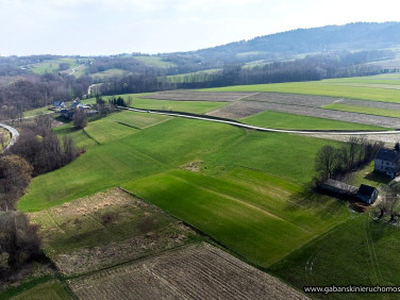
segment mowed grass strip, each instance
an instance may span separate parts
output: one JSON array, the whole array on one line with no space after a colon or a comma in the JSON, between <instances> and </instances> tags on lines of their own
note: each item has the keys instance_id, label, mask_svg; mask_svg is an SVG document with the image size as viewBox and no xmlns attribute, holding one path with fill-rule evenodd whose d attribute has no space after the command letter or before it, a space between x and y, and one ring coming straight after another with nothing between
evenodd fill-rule
<instances>
[{"instance_id":1,"label":"mowed grass strip","mask_svg":"<svg viewBox=\"0 0 400 300\"><path fill-rule=\"evenodd\" d=\"M247 85L225 87L219 88L204 89L201 91L222 92L224 91L229 92L237 92L241 91L246 92L275 92L300 94L317 95L337 97L342 97L354 99L379 101L386 102L400 103L400 89L391 89L363 86L345 86L329 82L328 80L321 80L323 81L299 82L288 83L268 84Z\"/></svg>"},{"instance_id":2,"label":"mowed grass strip","mask_svg":"<svg viewBox=\"0 0 400 300\"><path fill-rule=\"evenodd\" d=\"M400 267L397 262L400 249L400 231L395 226L382 222L375 221L367 214L360 215L353 212L348 221L333 229L291 254L281 261L270 268L271 272L300 289L304 286L379 286L400 286ZM379 294L351 293L351 299L397 299L396 294L386 293ZM348 299L350 294L329 294L329 299ZM323 297L322 293L315 296Z\"/></svg>"},{"instance_id":3,"label":"mowed grass strip","mask_svg":"<svg viewBox=\"0 0 400 300\"><path fill-rule=\"evenodd\" d=\"M367 125L326 119L314 117L296 115L287 113L283 113L271 111L265 111L250 117L239 119L244 123L252 125L270 128L281 129L310 130L384 130L387 128L376 127L378 126ZM332 105L324 107L325 108L329 107ZM331 106L337 105L335 103Z\"/></svg>"},{"instance_id":4,"label":"mowed grass strip","mask_svg":"<svg viewBox=\"0 0 400 300\"><path fill-rule=\"evenodd\" d=\"M296 208L287 202L291 193L280 187L280 193L273 189L270 195L267 190L260 192L253 190L245 185L226 180L221 180L183 170L172 170L132 182L123 186L139 196L153 203L162 209L185 221L216 239L224 245L252 262L265 267L277 261L293 249L299 247L318 233L340 220L341 207L336 207L334 213L338 218L328 218L324 221L318 216L300 207Z\"/></svg>"},{"instance_id":5,"label":"mowed grass strip","mask_svg":"<svg viewBox=\"0 0 400 300\"><path fill-rule=\"evenodd\" d=\"M333 104L322 107L325 109L335 110L339 111L343 111L359 113L366 114L381 116L385 116L389 117L400 118L400 111L396 110L378 108L361 106L350 105L344 104L335 103Z\"/></svg>"}]
</instances>

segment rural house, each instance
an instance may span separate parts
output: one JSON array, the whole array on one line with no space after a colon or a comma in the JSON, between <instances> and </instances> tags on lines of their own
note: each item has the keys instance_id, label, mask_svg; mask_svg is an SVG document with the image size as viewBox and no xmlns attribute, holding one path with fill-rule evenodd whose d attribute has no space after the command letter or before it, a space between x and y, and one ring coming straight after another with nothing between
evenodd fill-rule
<instances>
[{"instance_id":1,"label":"rural house","mask_svg":"<svg viewBox=\"0 0 400 300\"><path fill-rule=\"evenodd\" d=\"M370 204L374 203L378 196L378 190L374 187L362 184L361 185L357 193L357 196L359 200L368 204Z\"/></svg>"},{"instance_id":2,"label":"rural house","mask_svg":"<svg viewBox=\"0 0 400 300\"><path fill-rule=\"evenodd\" d=\"M393 150L395 149L389 149L383 148L378 151L378 152L375 158L374 165L374 171L380 172L386 174L387 176L396 177L400 169L400 165L399 158L400 158L399 151Z\"/></svg>"},{"instance_id":3,"label":"rural house","mask_svg":"<svg viewBox=\"0 0 400 300\"><path fill-rule=\"evenodd\" d=\"M59 110L65 108L65 104L64 101L57 101L53 102L53 109L55 110Z\"/></svg>"}]
</instances>

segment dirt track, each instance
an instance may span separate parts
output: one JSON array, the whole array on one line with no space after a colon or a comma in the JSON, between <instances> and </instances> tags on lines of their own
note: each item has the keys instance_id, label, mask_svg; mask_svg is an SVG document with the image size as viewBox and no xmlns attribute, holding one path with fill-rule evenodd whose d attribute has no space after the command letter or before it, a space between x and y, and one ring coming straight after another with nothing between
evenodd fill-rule
<instances>
[{"instance_id":1,"label":"dirt track","mask_svg":"<svg viewBox=\"0 0 400 300\"><path fill-rule=\"evenodd\" d=\"M307 297L270 275L256 269L219 249L203 243L185 247L127 265L99 272L83 278L72 280L68 283L73 292L80 298L85 299L141 299L245 299L307 299Z\"/></svg>"}]
</instances>

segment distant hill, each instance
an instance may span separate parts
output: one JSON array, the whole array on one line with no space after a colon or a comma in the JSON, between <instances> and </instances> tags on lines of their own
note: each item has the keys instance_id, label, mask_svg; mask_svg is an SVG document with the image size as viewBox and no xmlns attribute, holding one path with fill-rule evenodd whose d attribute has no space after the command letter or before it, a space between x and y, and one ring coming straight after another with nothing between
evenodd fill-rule
<instances>
[{"instance_id":1,"label":"distant hill","mask_svg":"<svg viewBox=\"0 0 400 300\"><path fill-rule=\"evenodd\" d=\"M360 22L339 26L329 26L307 29L299 29L258 37L245 41L245 40L211 48L203 49L197 51L165 54L162 55L166 60L179 62L183 57L196 59L198 64L213 65L215 67L217 62L249 62L258 60L271 61L276 61L297 58L298 55L308 53L312 54L324 52L341 51L376 50L400 47L400 22L366 23Z\"/></svg>"}]
</instances>

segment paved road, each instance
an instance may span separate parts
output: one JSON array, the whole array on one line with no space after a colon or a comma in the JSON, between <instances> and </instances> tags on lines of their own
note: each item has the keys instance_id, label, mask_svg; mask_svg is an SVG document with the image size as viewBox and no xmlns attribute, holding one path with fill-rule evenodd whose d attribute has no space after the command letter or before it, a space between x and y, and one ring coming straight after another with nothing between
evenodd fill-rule
<instances>
[{"instance_id":1,"label":"paved road","mask_svg":"<svg viewBox=\"0 0 400 300\"><path fill-rule=\"evenodd\" d=\"M120 107L119 108L127 110L136 112L157 114L170 116L187 118L192 119L202 120L227 124L247 129L270 132L290 133L308 135L319 135L317 134L326 135L365 135L400 134L400 131L310 131L292 130L288 130L274 129L256 126L245 124L235 121L224 120L211 118L206 116L196 116L188 114L180 113L173 113L156 111L141 109Z\"/></svg>"},{"instance_id":2,"label":"paved road","mask_svg":"<svg viewBox=\"0 0 400 300\"><path fill-rule=\"evenodd\" d=\"M10 132L11 138L9 145L3 150L5 150L13 145L14 145L17 140L19 136L19 132L14 128L5 124L1 123L0 122L0 127L2 127Z\"/></svg>"}]
</instances>

